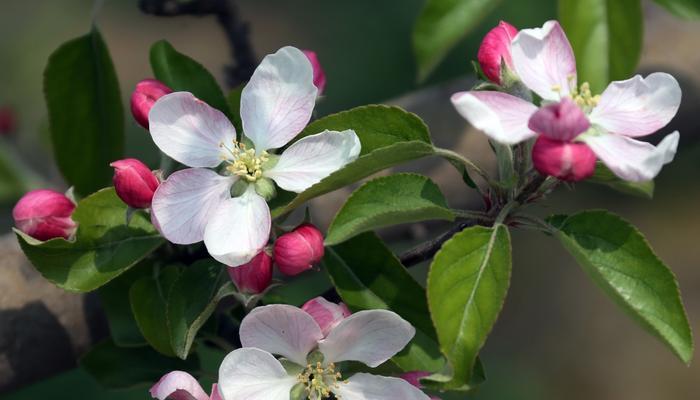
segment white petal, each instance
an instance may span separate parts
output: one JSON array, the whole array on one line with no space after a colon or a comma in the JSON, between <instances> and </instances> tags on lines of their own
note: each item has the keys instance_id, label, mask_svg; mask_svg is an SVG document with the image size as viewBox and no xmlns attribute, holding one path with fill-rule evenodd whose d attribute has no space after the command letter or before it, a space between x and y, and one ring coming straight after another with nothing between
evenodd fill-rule
<instances>
[{"instance_id":1,"label":"white petal","mask_svg":"<svg viewBox=\"0 0 700 400\"><path fill-rule=\"evenodd\" d=\"M663 165L671 162L675 156L680 134L676 131L664 138L656 147L648 143L635 140L625 136L610 134L594 136L583 136L582 140L589 146L599 159L604 163L620 178L630 181L645 181L653 179L660 171Z\"/></svg>"},{"instance_id":2,"label":"white petal","mask_svg":"<svg viewBox=\"0 0 700 400\"><path fill-rule=\"evenodd\" d=\"M236 138L235 128L222 112L208 105L187 92L175 92L159 98L149 112L149 129L153 139L158 148L176 161L191 167L214 167L220 164L223 158L228 156L221 144L231 146Z\"/></svg>"},{"instance_id":3,"label":"white petal","mask_svg":"<svg viewBox=\"0 0 700 400\"><path fill-rule=\"evenodd\" d=\"M355 313L343 320L330 331L326 338L320 341L318 347L323 354L325 362L354 361L359 361L371 367L376 367L386 361L404 348L413 337L415 333L414 327L394 312L386 310L367 310Z\"/></svg>"},{"instance_id":4,"label":"white petal","mask_svg":"<svg viewBox=\"0 0 700 400\"><path fill-rule=\"evenodd\" d=\"M591 122L600 126L609 132L634 137L647 135L655 132L669 123L676 113L679 107L681 99L681 89L675 78L667 73L653 73L643 79L639 74L628 80L612 82L602 94L599 102L590 115Z\"/></svg>"},{"instance_id":5,"label":"white petal","mask_svg":"<svg viewBox=\"0 0 700 400\"><path fill-rule=\"evenodd\" d=\"M399 378L379 376L365 373L357 373L348 379L347 383L339 383L339 387L333 390L334 394L338 395L342 400L386 400L390 399L413 400L429 400L430 398L419 389L404 380Z\"/></svg>"},{"instance_id":6,"label":"white petal","mask_svg":"<svg viewBox=\"0 0 700 400\"><path fill-rule=\"evenodd\" d=\"M204 232L204 242L209 253L216 260L229 266L239 266L248 262L263 249L268 242L271 224L270 210L265 200L254 191L252 184L242 196L230 198L221 204L212 216Z\"/></svg>"},{"instance_id":7,"label":"white petal","mask_svg":"<svg viewBox=\"0 0 700 400\"><path fill-rule=\"evenodd\" d=\"M459 113L472 125L486 134L495 141L506 144L514 144L535 136L535 133L528 128L528 120L537 110L536 106L517 97L504 93L491 91L456 92L451 98L453 104Z\"/></svg>"},{"instance_id":8,"label":"white petal","mask_svg":"<svg viewBox=\"0 0 700 400\"><path fill-rule=\"evenodd\" d=\"M194 377L187 373L182 371L173 371L163 376L150 390L150 394L154 399L163 400L210 400L208 396Z\"/></svg>"},{"instance_id":9,"label":"white petal","mask_svg":"<svg viewBox=\"0 0 700 400\"><path fill-rule=\"evenodd\" d=\"M291 389L297 382L295 377L289 376L281 364L269 353L256 348L243 348L235 350L227 355L220 366L218 386L220 393L225 400L289 400Z\"/></svg>"},{"instance_id":10,"label":"white petal","mask_svg":"<svg viewBox=\"0 0 700 400\"><path fill-rule=\"evenodd\" d=\"M285 190L299 193L310 187L357 158L361 149L361 145L359 139L354 131L348 130L341 132L327 130L323 132L305 137L294 143L282 153L278 161L274 167L265 171L264 175L274 180L278 186Z\"/></svg>"},{"instance_id":11,"label":"white petal","mask_svg":"<svg viewBox=\"0 0 700 400\"><path fill-rule=\"evenodd\" d=\"M316 346L319 339L324 338L321 330L313 318L309 314L298 308L290 305L275 304L256 308L243 319L239 331L241 342L244 347L256 347L274 354L280 355L300 365L307 365L306 357Z\"/></svg>"},{"instance_id":12,"label":"white petal","mask_svg":"<svg viewBox=\"0 0 700 400\"><path fill-rule=\"evenodd\" d=\"M170 175L167 180L160 184L153 197L152 206L153 217L157 222L158 228L166 239L176 244L191 244L203 240L206 225L216 211L230 196L230 189L236 178L220 176L213 171L202 168L192 168L177 171Z\"/></svg>"},{"instance_id":13,"label":"white petal","mask_svg":"<svg viewBox=\"0 0 700 400\"><path fill-rule=\"evenodd\" d=\"M561 96L570 95L571 87L576 85L576 61L573 51L566 35L557 21L547 21L542 28L525 29L521 30L512 42L512 58L515 71L524 84L544 99L554 101L559 100Z\"/></svg>"},{"instance_id":14,"label":"white petal","mask_svg":"<svg viewBox=\"0 0 700 400\"><path fill-rule=\"evenodd\" d=\"M282 147L294 138L307 124L310 119L318 90L313 83L313 69L308 59L299 49L287 46L264 58L243 90L241 97L241 117L245 135L252 140L257 151Z\"/></svg>"}]
</instances>

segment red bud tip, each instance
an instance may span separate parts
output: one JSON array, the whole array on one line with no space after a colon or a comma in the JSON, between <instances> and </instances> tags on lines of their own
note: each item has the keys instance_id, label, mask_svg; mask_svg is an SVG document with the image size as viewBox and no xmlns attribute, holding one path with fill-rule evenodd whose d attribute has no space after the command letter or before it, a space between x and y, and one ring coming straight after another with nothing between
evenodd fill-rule
<instances>
[{"instance_id":1,"label":"red bud tip","mask_svg":"<svg viewBox=\"0 0 700 400\"><path fill-rule=\"evenodd\" d=\"M172 90L160 81L153 79L144 79L137 84L135 89L131 96L130 103L132 114L136 121L143 127L148 129L149 125L148 119L148 115L154 103L161 97L172 92Z\"/></svg>"},{"instance_id":2,"label":"red bud tip","mask_svg":"<svg viewBox=\"0 0 700 400\"><path fill-rule=\"evenodd\" d=\"M301 273L309 269L323 258L324 252L323 236L319 230L314 226L310 224L303 224L291 231L280 236L276 241L274 247L274 260L283 274L293 276Z\"/></svg>"},{"instance_id":3,"label":"red bud tip","mask_svg":"<svg viewBox=\"0 0 700 400\"><path fill-rule=\"evenodd\" d=\"M159 181L150 169L139 160L130 158L116 161L110 164L115 170L113 182L117 195L128 205L133 208L149 208L154 194L159 185Z\"/></svg>"},{"instance_id":4,"label":"red bud tip","mask_svg":"<svg viewBox=\"0 0 700 400\"><path fill-rule=\"evenodd\" d=\"M60 237L68 239L76 232L77 224L70 218L76 206L70 199L63 194L52 190L41 189L28 192L18 201L13 210L13 217L17 228L23 232L36 239L44 241Z\"/></svg>"}]
</instances>

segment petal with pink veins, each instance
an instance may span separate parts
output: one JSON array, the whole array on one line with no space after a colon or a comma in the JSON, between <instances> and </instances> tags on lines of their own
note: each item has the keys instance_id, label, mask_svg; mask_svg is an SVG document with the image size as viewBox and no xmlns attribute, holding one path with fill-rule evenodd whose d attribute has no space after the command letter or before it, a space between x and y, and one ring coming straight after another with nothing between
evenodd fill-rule
<instances>
[{"instance_id":1,"label":"petal with pink veins","mask_svg":"<svg viewBox=\"0 0 700 400\"><path fill-rule=\"evenodd\" d=\"M211 400L205 392L195 378L183 371L173 371L163 376L150 390L150 394L154 399L163 400Z\"/></svg>"},{"instance_id":2,"label":"petal with pink veins","mask_svg":"<svg viewBox=\"0 0 700 400\"><path fill-rule=\"evenodd\" d=\"M317 95L317 89L313 82L313 67L303 52L296 48L287 46L264 58L243 90L241 97L241 118L245 134L254 144L257 151L279 148L285 145L304 129L311 117Z\"/></svg>"},{"instance_id":3,"label":"petal with pink veins","mask_svg":"<svg viewBox=\"0 0 700 400\"><path fill-rule=\"evenodd\" d=\"M347 382L339 382L338 387L333 390L337 397L346 400L383 400L390 399L413 400L430 400L430 398L420 390L405 380L400 378L379 376L365 373L357 373L348 379Z\"/></svg>"},{"instance_id":4,"label":"petal with pink veins","mask_svg":"<svg viewBox=\"0 0 700 400\"><path fill-rule=\"evenodd\" d=\"M514 69L521 80L526 86L545 100L555 101L570 94L571 88L576 86L577 82L576 60L569 41L560 25L557 21L547 21L542 28L525 29L521 30L512 42L511 51Z\"/></svg>"},{"instance_id":5,"label":"petal with pink veins","mask_svg":"<svg viewBox=\"0 0 700 400\"><path fill-rule=\"evenodd\" d=\"M214 259L228 266L233 267L245 264L252 260L264 247L268 243L271 224L270 210L264 198L255 192L251 184L247 191L239 197L230 198L221 203L212 216L204 231L204 242L208 252Z\"/></svg>"},{"instance_id":6,"label":"petal with pink veins","mask_svg":"<svg viewBox=\"0 0 700 400\"><path fill-rule=\"evenodd\" d=\"M297 383L296 377L288 375L281 363L266 351L256 348L241 348L235 350L227 355L220 366L218 387L221 395L225 400L289 400L291 388Z\"/></svg>"},{"instance_id":7,"label":"petal with pink veins","mask_svg":"<svg viewBox=\"0 0 700 400\"><path fill-rule=\"evenodd\" d=\"M284 190L300 193L349 163L357 159L361 149L361 145L359 139L354 131L348 130L341 132L327 130L318 134L307 136L294 143L282 153L277 163L270 169L264 172L264 176L272 179Z\"/></svg>"},{"instance_id":8,"label":"petal with pink veins","mask_svg":"<svg viewBox=\"0 0 700 400\"><path fill-rule=\"evenodd\" d=\"M344 319L334 327L330 331L326 338L320 341L318 347L323 354L325 362L358 361L372 367L376 367L389 359L404 348L415 335L415 328L409 323L395 313L387 310L366 310L355 313Z\"/></svg>"},{"instance_id":9,"label":"petal with pink veins","mask_svg":"<svg viewBox=\"0 0 700 400\"><path fill-rule=\"evenodd\" d=\"M656 146L624 136L611 134L605 134L593 136L584 136L580 139L585 142L602 162L608 166L617 176L625 180L634 182L647 181L655 178L665 164L670 163L675 156L680 134L676 131L666 137Z\"/></svg>"},{"instance_id":10,"label":"petal with pink veins","mask_svg":"<svg viewBox=\"0 0 700 400\"><path fill-rule=\"evenodd\" d=\"M220 393L218 386L218 384L214 383L216 384L213 384L210 397L210 400L224 400Z\"/></svg>"},{"instance_id":11,"label":"petal with pink veins","mask_svg":"<svg viewBox=\"0 0 700 400\"><path fill-rule=\"evenodd\" d=\"M236 137L236 131L232 124L222 112L208 105L188 92L175 92L162 97L154 104L149 113L149 130L155 143L161 151L180 163L192 167L216 167L222 162L223 158L229 158L229 154L222 145L231 147Z\"/></svg>"},{"instance_id":12,"label":"petal with pink veins","mask_svg":"<svg viewBox=\"0 0 700 400\"><path fill-rule=\"evenodd\" d=\"M152 205L153 219L163 236L171 242L178 244L192 244L203 240L206 225L216 211L230 196L230 189L236 178L220 176L213 171L203 168L192 168L174 172L158 188L153 197Z\"/></svg>"},{"instance_id":13,"label":"petal with pink veins","mask_svg":"<svg viewBox=\"0 0 700 400\"><path fill-rule=\"evenodd\" d=\"M528 122L530 118L537 110L536 106L519 98L505 93L492 91L471 91L455 93L451 98L452 103L460 114L472 125L483 132L492 139L498 142L506 144L513 144L521 142L535 136L534 132L528 128Z\"/></svg>"},{"instance_id":14,"label":"petal with pink veins","mask_svg":"<svg viewBox=\"0 0 700 400\"><path fill-rule=\"evenodd\" d=\"M316 347L318 340L322 339L323 335L320 328L311 315L296 307L288 305L276 304L256 308L243 319L239 332L242 345L246 347L255 347L277 355L283 356L295 363L303 366L307 365L306 356Z\"/></svg>"},{"instance_id":15,"label":"petal with pink veins","mask_svg":"<svg viewBox=\"0 0 700 400\"><path fill-rule=\"evenodd\" d=\"M612 82L601 95L599 103L592 111L590 117L591 121L609 132L632 137L637 137L651 134L668 124L675 115L679 107L681 99L681 89L675 78L667 73L652 73L643 79L639 74L628 80Z\"/></svg>"}]
</instances>

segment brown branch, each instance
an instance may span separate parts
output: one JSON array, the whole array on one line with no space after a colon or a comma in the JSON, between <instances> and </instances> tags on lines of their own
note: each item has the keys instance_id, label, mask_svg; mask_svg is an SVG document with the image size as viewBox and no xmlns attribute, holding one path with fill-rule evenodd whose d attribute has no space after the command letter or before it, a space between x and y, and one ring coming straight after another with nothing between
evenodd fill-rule
<instances>
[{"instance_id":1,"label":"brown branch","mask_svg":"<svg viewBox=\"0 0 700 400\"><path fill-rule=\"evenodd\" d=\"M455 225L449 230L436 238L421 244L405 252L399 256L399 259L403 265L407 268L428 260L430 259L438 252L442 245L456 234L469 227L478 224L474 221L465 221Z\"/></svg>"}]
</instances>

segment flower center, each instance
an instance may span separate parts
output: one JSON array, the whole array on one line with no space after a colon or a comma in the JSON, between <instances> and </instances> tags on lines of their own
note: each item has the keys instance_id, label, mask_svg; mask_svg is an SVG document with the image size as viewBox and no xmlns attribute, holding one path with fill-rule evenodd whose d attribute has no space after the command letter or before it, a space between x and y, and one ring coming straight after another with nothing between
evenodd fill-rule
<instances>
[{"instance_id":1,"label":"flower center","mask_svg":"<svg viewBox=\"0 0 700 400\"><path fill-rule=\"evenodd\" d=\"M600 100L600 95L592 95L590 88L589 82L583 82L578 89L574 86L571 93L572 100L580 107L586 111L588 111L596 106Z\"/></svg>"},{"instance_id":2,"label":"flower center","mask_svg":"<svg viewBox=\"0 0 700 400\"><path fill-rule=\"evenodd\" d=\"M308 364L305 369L297 378L299 382L305 385L305 390L309 399L314 400L326 399L330 397L333 390L337 388L342 381L340 373L335 371L335 364L331 363L323 368L321 361L314 364Z\"/></svg>"},{"instance_id":3,"label":"flower center","mask_svg":"<svg viewBox=\"0 0 700 400\"><path fill-rule=\"evenodd\" d=\"M254 148L247 149L245 144L234 140L232 148L227 147L223 142L219 146L224 148L231 154L232 158L226 160L227 164L226 168L231 174L239 176L243 179L250 183L255 182L262 177L263 170L262 165L269 160L269 154L264 150L261 155L257 156Z\"/></svg>"}]
</instances>

